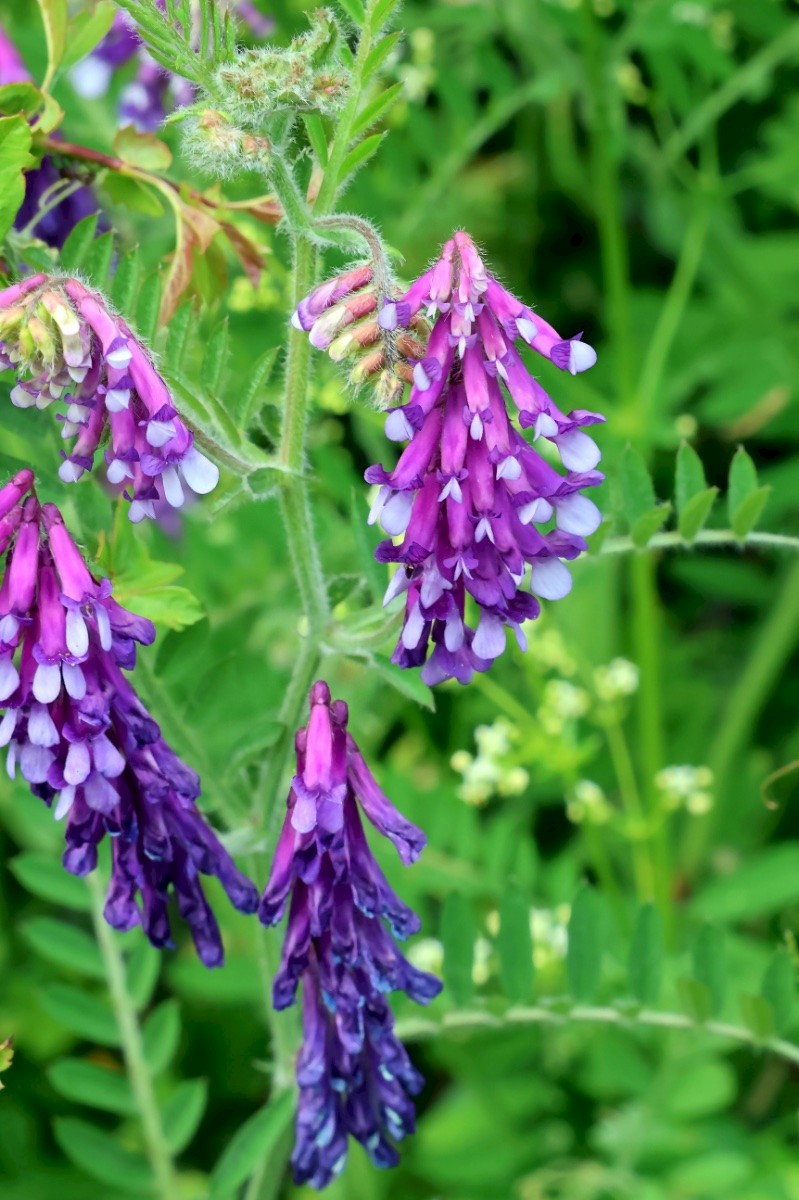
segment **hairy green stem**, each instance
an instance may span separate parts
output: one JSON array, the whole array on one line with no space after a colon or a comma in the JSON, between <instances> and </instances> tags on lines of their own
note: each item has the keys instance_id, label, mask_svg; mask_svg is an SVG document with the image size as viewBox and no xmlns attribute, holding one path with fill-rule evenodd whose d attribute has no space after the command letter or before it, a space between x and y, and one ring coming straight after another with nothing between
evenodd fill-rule
<instances>
[{"instance_id":1,"label":"hairy green stem","mask_svg":"<svg viewBox=\"0 0 799 1200\"><path fill-rule=\"evenodd\" d=\"M764 1050L794 1064L799 1064L799 1046L780 1038L759 1039L747 1029L718 1021L698 1022L685 1015L646 1009L629 1013L610 1007L577 1005L564 1012L537 1006L515 1006L501 1015L483 1011L453 1011L439 1020L414 1017L397 1021L396 1034L404 1041L420 1040L448 1033L478 1033L482 1031L501 1031L525 1025L568 1025L574 1022L609 1025L630 1029L640 1026L704 1033L748 1046L754 1050Z\"/></svg>"},{"instance_id":2,"label":"hairy green stem","mask_svg":"<svg viewBox=\"0 0 799 1200\"><path fill-rule=\"evenodd\" d=\"M604 727L611 758L619 787L619 793L627 818L639 828L628 838L631 848L636 891L639 903L655 899L655 874L652 862L643 843L640 833L645 824L645 815L641 801L629 748L621 725L617 722L609 722Z\"/></svg>"},{"instance_id":3,"label":"hairy green stem","mask_svg":"<svg viewBox=\"0 0 799 1200\"><path fill-rule=\"evenodd\" d=\"M585 7L585 43L591 131L592 171L604 277L608 295L608 318L614 348L620 404L615 421L620 431L640 440L648 431L640 423L638 402L633 381L633 345L629 271L616 146L618 141L611 108L611 88L616 86L609 69L606 37L594 12ZM639 763L647 809L651 814L655 808L654 776L662 765L662 736L659 608L652 560L638 557L630 564L630 583L632 602L632 638L634 655L642 676L637 698ZM669 863L668 830L664 823L653 824L653 860L655 872L655 891L667 926L669 922Z\"/></svg>"},{"instance_id":4,"label":"hairy green stem","mask_svg":"<svg viewBox=\"0 0 799 1200\"><path fill-rule=\"evenodd\" d=\"M102 884L95 871L85 878L91 899L91 915L99 948L104 964L110 998L120 1036L123 1055L142 1129L147 1156L152 1168L159 1200L178 1200L180 1190L172 1156L166 1140L149 1067L145 1058L142 1035L135 1006L127 987L126 970L117 935L106 922L103 915L104 900Z\"/></svg>"},{"instance_id":5,"label":"hairy green stem","mask_svg":"<svg viewBox=\"0 0 799 1200\"><path fill-rule=\"evenodd\" d=\"M609 538L601 546L598 553L602 555L612 555L634 553L641 555L649 551L678 549L689 551L696 547L745 549L750 548L799 552L799 537L788 535L753 531L741 539L732 530L702 530L691 543L686 542L678 532L674 531L657 534L648 543L643 551L634 545L630 537Z\"/></svg>"}]
</instances>

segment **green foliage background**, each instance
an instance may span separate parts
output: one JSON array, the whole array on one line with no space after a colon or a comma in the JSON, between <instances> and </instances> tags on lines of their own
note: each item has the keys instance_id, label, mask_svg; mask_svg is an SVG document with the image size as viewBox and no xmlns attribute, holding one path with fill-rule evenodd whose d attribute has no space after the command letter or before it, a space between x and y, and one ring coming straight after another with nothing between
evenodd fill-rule
<instances>
[{"instance_id":1,"label":"green foliage background","mask_svg":"<svg viewBox=\"0 0 799 1200\"><path fill-rule=\"evenodd\" d=\"M336 655L325 665L334 694L348 698L353 728L387 793L428 832L429 849L411 872L385 863L400 892L424 917L416 952L445 973L446 994L423 1016L397 1005L426 1082L417 1132L393 1173L377 1173L357 1148L329 1196L360 1200L797 1200L797 1057L763 1050L757 1043L799 1035L792 1008L794 932L799 917L799 819L790 774L763 782L798 757L799 565L793 551L752 544L677 546L677 535L631 553L621 539L677 527L655 502L685 503L706 486L728 491L728 469L742 440L759 473L739 456L728 508L722 495L708 517L707 530L732 528L755 485L770 488L758 528L799 536L799 22L795 5L776 0L407 0L395 26L403 31L388 81L405 82L387 121L389 137L353 182L347 205L376 220L414 278L455 226L483 245L492 269L567 335L583 326L600 362L590 375L549 379L561 406L598 408L609 418L600 435L608 479L600 493L606 521L571 593L531 629L531 652L510 651L467 691L452 685L436 691L435 712L415 702L429 697L379 664ZM274 830L248 818L297 646L297 600L274 502L241 503L232 477L169 538L157 528L133 532L93 484L64 490L54 477L58 438L51 417L8 404L4 380L0 464L4 475L29 461L126 601L160 620L157 646L142 655L137 683L178 751L203 774L204 806L263 884ZM0 1100L2 1200L107 1200L150 1194L84 884L59 874L60 831L22 783L0 783L0 1039L14 1032L15 1058ZM240 1129L262 1106L270 1084L259 928L218 903L229 961L208 973L182 938L163 961L134 934L119 936L185 1198L244 1193L210 1175ZM311 451L316 530L341 617L355 629L381 584L360 529L367 511L363 469L387 454L380 415L350 401L328 361L317 355ZM282 343L288 305L286 240L272 229L252 226L269 251L263 283L255 290L233 265L223 287L201 265L194 280L204 304L181 371L195 389L202 375L202 346L217 321L230 317L230 353L218 389L235 421L259 356ZM155 218L105 197L123 249L138 245L153 270L174 244L169 217ZM72 140L108 151L115 128L114 99L90 104L73 96L66 77L55 85ZM251 1135L267 1170L260 1197L301 1194L282 1178L285 1113ZM35 5L0 5L36 79L47 67ZM659 773L680 764L712 769L686 803ZM276 429L279 358L253 428L267 447ZM65 1059L107 1068L96 1105ZM641 672L627 695L601 671L616 658L632 661ZM275 2L278 40L301 29L304 5ZM177 153L172 176L208 186ZM585 807L581 780L597 783L604 798ZM684 451L674 487L677 448L687 439L705 471ZM476 768L476 726L508 723L484 735ZM234 186L242 196L263 186L255 177Z\"/></svg>"}]
</instances>

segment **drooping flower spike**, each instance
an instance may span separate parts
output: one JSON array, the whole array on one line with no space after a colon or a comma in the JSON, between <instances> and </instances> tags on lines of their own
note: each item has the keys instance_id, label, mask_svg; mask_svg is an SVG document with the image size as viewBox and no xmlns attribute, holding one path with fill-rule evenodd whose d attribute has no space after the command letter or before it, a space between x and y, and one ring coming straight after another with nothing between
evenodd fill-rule
<instances>
[{"instance_id":1,"label":"drooping flower spike","mask_svg":"<svg viewBox=\"0 0 799 1200\"><path fill-rule=\"evenodd\" d=\"M393 1018L385 993L400 989L419 1003L426 1004L440 992L440 981L412 966L400 953L393 938L404 938L418 930L418 919L391 890L365 839L362 814L379 833L391 840L406 866L417 859L426 841L421 831L401 816L380 790L347 728L348 712L345 702L332 700L327 684L319 680L311 689L309 722L296 737L297 769L288 798L288 810L258 914L266 926L278 923L288 905L289 913L280 969L274 981L274 1003L278 1010L294 1003L298 984L302 984L304 1041L296 1064L300 1094L292 1163L296 1182L323 1188L344 1168L349 1135L361 1142L376 1165L387 1168L399 1161L394 1143L414 1130L414 1096L423 1082L393 1031Z\"/></svg>"},{"instance_id":2,"label":"drooping flower spike","mask_svg":"<svg viewBox=\"0 0 799 1200\"><path fill-rule=\"evenodd\" d=\"M529 371L516 345L528 346L573 375L592 366L597 355L579 336L566 340L489 275L470 237L458 232L444 247L441 258L401 298L384 304L378 320L388 330L406 327L424 308L433 325L424 359L413 368L413 385L406 403L389 412L385 429L390 440L410 442L393 470L371 466L365 478L380 489L370 517L391 536L376 550L379 561L399 563L384 601L406 593L404 626L392 660L404 667L423 666L422 677L431 685L453 677L466 684L475 670L485 671L504 648L508 626L524 647L523 622L540 614L539 598L556 600L569 592L572 578L562 561L576 558L586 547L585 539L601 522L599 510L581 491L602 481L596 468L601 453L583 428L604 418L580 409L564 415ZM566 473L561 473L525 439L508 417L506 392L517 406L519 426L556 447ZM472 626L466 598L473 600L478 619ZM530 591L525 587L528 565L531 569Z\"/></svg>"},{"instance_id":3,"label":"drooping flower spike","mask_svg":"<svg viewBox=\"0 0 799 1200\"><path fill-rule=\"evenodd\" d=\"M178 415L171 395L145 348L122 319L108 308L104 299L73 278L53 278L39 274L0 292L0 367L15 369L18 379L10 397L16 406L45 408L55 401L63 402L62 437L71 444L69 453L63 451L59 477L65 482L73 482L92 469L100 443L109 435L105 456L107 481L125 486L124 496L130 501L129 516L134 523L155 516L155 501L164 500L175 509L185 502L184 482L197 494L207 494L217 485L219 469L195 448L193 435Z\"/></svg>"},{"instance_id":4,"label":"drooping flower spike","mask_svg":"<svg viewBox=\"0 0 799 1200\"><path fill-rule=\"evenodd\" d=\"M98 212L98 202L90 187L82 185L75 187L73 182L63 175L49 157L44 157L39 166L25 173L25 198L14 220L14 227L19 230L26 229L42 210L44 202L48 209L32 227L33 235L51 246L61 248L75 225L84 218ZM0 86L21 82L29 82L31 78L13 42L0 24ZM58 185L71 184L70 190L51 208L48 203Z\"/></svg>"},{"instance_id":5,"label":"drooping flower spike","mask_svg":"<svg viewBox=\"0 0 799 1200\"><path fill-rule=\"evenodd\" d=\"M111 840L111 875L104 911L110 925L123 931L139 924L155 947L171 945L169 902L172 893L206 966L220 965L224 956L218 925L201 888L201 875L217 876L236 909L252 913L258 905L258 891L241 873L195 805L200 792L200 778L176 757L124 674L135 665L136 643L151 644L156 634L151 622L123 609L113 598L109 582L93 578L54 504L40 505L33 490L33 472L23 471L0 490L0 555L6 554L0 594L0 744L7 747L7 769L13 779L18 772L65 825L64 867L76 876L96 869L99 845L107 835Z\"/></svg>"},{"instance_id":6,"label":"drooping flower spike","mask_svg":"<svg viewBox=\"0 0 799 1200\"><path fill-rule=\"evenodd\" d=\"M372 264L363 263L321 284L300 302L291 319L293 327L309 333L309 339L316 349L325 350L334 363L349 366L349 383L358 388L369 382L374 388L378 404L382 407L398 403L407 383L412 383L414 364L424 357L429 328L422 318L416 315L409 320L409 329L386 330L378 321L378 311L381 301L373 282Z\"/></svg>"},{"instance_id":7,"label":"drooping flower spike","mask_svg":"<svg viewBox=\"0 0 799 1200\"><path fill-rule=\"evenodd\" d=\"M95 100L107 94L116 71L135 60L137 64L136 76L124 86L119 99L118 114L121 125L131 124L141 131L151 132L158 129L170 112L191 104L195 98L195 85L162 68L146 51L130 18L122 12L117 12L109 32L92 52L72 69L70 76L73 87L85 99ZM256 37L266 37L275 23L248 0L238 0L230 6ZM159 7L165 10L165 0L158 0Z\"/></svg>"}]
</instances>

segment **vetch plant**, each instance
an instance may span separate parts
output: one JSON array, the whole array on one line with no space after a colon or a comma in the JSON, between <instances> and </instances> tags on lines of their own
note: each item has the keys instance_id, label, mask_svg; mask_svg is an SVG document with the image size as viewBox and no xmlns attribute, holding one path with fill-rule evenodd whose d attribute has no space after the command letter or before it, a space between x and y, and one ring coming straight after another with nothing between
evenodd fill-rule
<instances>
[{"instance_id":1,"label":"vetch plant","mask_svg":"<svg viewBox=\"0 0 799 1200\"><path fill-rule=\"evenodd\" d=\"M11 1113L0 1169L13 1142L9 1196L89 1194L267 1200L311 1186L337 1195L694 1196L728 1200L790 1193L795 1174L779 1116L794 1108L796 849L791 840L792 704L784 682L799 635L799 576L779 556L799 549L791 524L792 236L792 116L777 71L799 48L788 21L624 4L481 5L353 0L288 16L286 7L212 0L121 0L73 9L64 0L39 0L40 26L14 11L0 38L0 362L5 390L0 447L0 735L10 779L0 790L1 847L15 880L0 879L0 992ZM736 104L764 123L731 161ZM752 221L768 244L762 279L753 268ZM764 481L746 448L768 434Z\"/></svg>"}]
</instances>

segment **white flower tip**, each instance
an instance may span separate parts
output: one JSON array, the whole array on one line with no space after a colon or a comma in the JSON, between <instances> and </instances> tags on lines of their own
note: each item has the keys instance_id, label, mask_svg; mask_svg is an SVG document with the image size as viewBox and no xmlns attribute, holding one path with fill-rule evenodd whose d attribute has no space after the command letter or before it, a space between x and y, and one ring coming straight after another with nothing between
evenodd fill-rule
<instances>
[{"instance_id":1,"label":"white flower tip","mask_svg":"<svg viewBox=\"0 0 799 1200\"><path fill-rule=\"evenodd\" d=\"M535 562L532 569L532 579L531 586L534 594L546 600L557 600L565 597L571 590L572 582L571 574L562 562L556 558L550 558Z\"/></svg>"},{"instance_id":2,"label":"white flower tip","mask_svg":"<svg viewBox=\"0 0 799 1200\"><path fill-rule=\"evenodd\" d=\"M568 369L573 376L592 367L597 362L597 354L593 347L578 338L571 340L570 345L568 363Z\"/></svg>"},{"instance_id":3,"label":"white flower tip","mask_svg":"<svg viewBox=\"0 0 799 1200\"><path fill-rule=\"evenodd\" d=\"M219 479L219 467L194 447L192 447L181 461L181 471L184 479L188 485L196 494L203 495L208 494L217 486Z\"/></svg>"}]
</instances>

